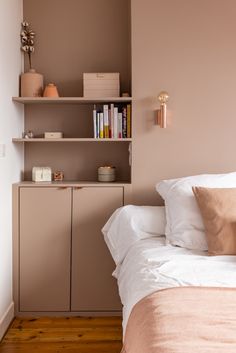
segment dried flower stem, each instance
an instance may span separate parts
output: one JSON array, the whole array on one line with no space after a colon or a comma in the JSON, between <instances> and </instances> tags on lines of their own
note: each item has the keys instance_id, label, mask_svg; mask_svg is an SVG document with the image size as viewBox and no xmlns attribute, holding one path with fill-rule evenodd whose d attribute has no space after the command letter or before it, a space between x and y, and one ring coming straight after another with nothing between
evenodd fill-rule
<instances>
[{"instance_id":1,"label":"dried flower stem","mask_svg":"<svg viewBox=\"0 0 236 353\"><path fill-rule=\"evenodd\" d=\"M30 24L25 21L23 22L22 23L21 41L22 47L21 45L21 50L25 53L27 53L29 60L29 66L31 70L32 68L32 54L34 51L34 41L35 33L34 31L30 29L29 25Z\"/></svg>"}]
</instances>

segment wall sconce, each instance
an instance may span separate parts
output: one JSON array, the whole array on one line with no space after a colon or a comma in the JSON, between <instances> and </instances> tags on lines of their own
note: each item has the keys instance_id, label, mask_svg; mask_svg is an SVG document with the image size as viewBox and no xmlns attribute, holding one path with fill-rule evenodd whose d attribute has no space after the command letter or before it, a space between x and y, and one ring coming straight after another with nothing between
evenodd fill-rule
<instances>
[{"instance_id":1,"label":"wall sconce","mask_svg":"<svg viewBox=\"0 0 236 353\"><path fill-rule=\"evenodd\" d=\"M157 124L162 128L166 128L167 122L167 107L166 103L167 103L169 99L169 95L166 91L161 91L158 97L159 102L160 100L160 109L158 109L157 114Z\"/></svg>"}]
</instances>

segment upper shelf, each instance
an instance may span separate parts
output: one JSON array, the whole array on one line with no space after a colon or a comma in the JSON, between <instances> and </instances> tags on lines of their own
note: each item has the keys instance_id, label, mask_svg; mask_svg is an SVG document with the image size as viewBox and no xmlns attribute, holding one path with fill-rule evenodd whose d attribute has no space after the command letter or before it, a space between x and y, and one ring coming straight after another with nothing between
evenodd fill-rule
<instances>
[{"instance_id":1,"label":"upper shelf","mask_svg":"<svg viewBox=\"0 0 236 353\"><path fill-rule=\"evenodd\" d=\"M19 103L26 104L87 104L102 103L106 102L107 103L119 103L130 102L132 101L132 97L107 97L97 98L75 97L58 97L54 98L44 97L13 97L12 100Z\"/></svg>"}]
</instances>

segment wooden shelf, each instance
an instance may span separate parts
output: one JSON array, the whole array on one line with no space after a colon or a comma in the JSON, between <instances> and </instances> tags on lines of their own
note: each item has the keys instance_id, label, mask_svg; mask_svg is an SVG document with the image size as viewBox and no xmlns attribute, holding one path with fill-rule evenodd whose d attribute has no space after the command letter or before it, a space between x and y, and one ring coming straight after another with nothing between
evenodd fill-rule
<instances>
[{"instance_id":1,"label":"wooden shelf","mask_svg":"<svg viewBox=\"0 0 236 353\"><path fill-rule=\"evenodd\" d=\"M56 181L48 182L43 182L23 181L13 184L20 187L30 187L34 186L41 187L84 187L88 186L95 187L104 187L111 186L109 187L120 186L130 186L132 182L128 181L121 181L107 182L89 181L85 181L81 180L83 181L60 181L54 182Z\"/></svg>"},{"instance_id":2,"label":"wooden shelf","mask_svg":"<svg viewBox=\"0 0 236 353\"><path fill-rule=\"evenodd\" d=\"M118 138L120 139L112 138L105 138L101 139L89 138L46 138L14 138L13 137L12 142L21 143L30 143L43 142L41 143L50 142L131 142L132 140L132 138Z\"/></svg>"},{"instance_id":3,"label":"wooden shelf","mask_svg":"<svg viewBox=\"0 0 236 353\"><path fill-rule=\"evenodd\" d=\"M26 104L85 104L106 103L127 103L132 101L132 97L107 97L97 98L75 97L58 97L54 98L42 97L13 97L12 100L19 103Z\"/></svg>"}]
</instances>

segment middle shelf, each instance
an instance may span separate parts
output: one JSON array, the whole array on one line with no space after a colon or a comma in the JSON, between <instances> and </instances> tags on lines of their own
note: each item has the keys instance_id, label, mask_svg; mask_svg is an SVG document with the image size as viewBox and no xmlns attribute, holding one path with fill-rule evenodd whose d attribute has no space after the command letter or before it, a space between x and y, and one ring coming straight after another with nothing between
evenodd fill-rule
<instances>
[{"instance_id":1,"label":"middle shelf","mask_svg":"<svg viewBox=\"0 0 236 353\"><path fill-rule=\"evenodd\" d=\"M132 142L132 138L86 138L14 138L13 137L12 142L23 143L46 142Z\"/></svg>"}]
</instances>

